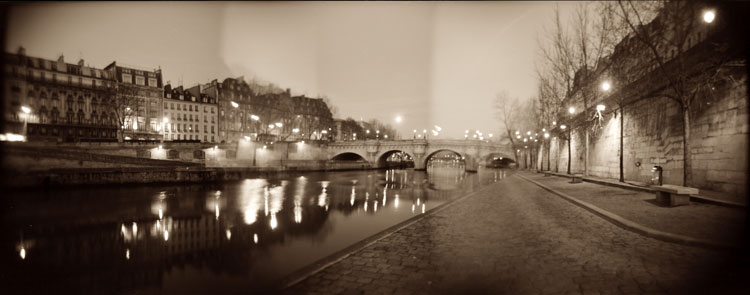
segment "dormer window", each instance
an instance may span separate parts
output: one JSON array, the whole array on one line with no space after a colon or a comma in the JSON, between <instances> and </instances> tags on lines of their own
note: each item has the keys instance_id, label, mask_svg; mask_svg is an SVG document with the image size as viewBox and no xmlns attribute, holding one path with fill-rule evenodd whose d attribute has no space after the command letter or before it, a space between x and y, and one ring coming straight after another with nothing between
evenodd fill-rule
<instances>
[{"instance_id":1,"label":"dormer window","mask_svg":"<svg viewBox=\"0 0 750 295\"><path fill-rule=\"evenodd\" d=\"M184 100L184 95L180 94L182 95L179 96L180 100Z\"/></svg>"}]
</instances>

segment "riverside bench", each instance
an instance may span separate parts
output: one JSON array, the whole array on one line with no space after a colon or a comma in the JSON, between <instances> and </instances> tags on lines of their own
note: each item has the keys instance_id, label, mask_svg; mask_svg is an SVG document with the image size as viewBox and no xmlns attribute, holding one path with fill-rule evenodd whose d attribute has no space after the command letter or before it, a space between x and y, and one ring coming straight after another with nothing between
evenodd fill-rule
<instances>
[{"instance_id":1,"label":"riverside bench","mask_svg":"<svg viewBox=\"0 0 750 295\"><path fill-rule=\"evenodd\" d=\"M690 195L697 195L699 192L699 190L695 188L685 187L673 185L662 185L658 186L651 186L650 188L655 190L656 200L659 204L672 207L677 206L690 204Z\"/></svg>"}]
</instances>

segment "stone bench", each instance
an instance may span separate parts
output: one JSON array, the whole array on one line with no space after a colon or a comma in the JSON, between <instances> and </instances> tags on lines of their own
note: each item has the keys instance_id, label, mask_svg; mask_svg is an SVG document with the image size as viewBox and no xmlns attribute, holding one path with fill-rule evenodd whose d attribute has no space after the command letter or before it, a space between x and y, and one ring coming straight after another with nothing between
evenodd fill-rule
<instances>
[{"instance_id":1,"label":"stone bench","mask_svg":"<svg viewBox=\"0 0 750 295\"><path fill-rule=\"evenodd\" d=\"M685 187L673 185L664 185L658 186L651 186L650 188L655 190L656 199L657 203L662 205L671 207L690 204L690 195L697 195L699 192L699 190L695 188Z\"/></svg>"},{"instance_id":2,"label":"stone bench","mask_svg":"<svg viewBox=\"0 0 750 295\"><path fill-rule=\"evenodd\" d=\"M572 180L571 183L581 183L583 175L581 174L575 174L572 176Z\"/></svg>"}]
</instances>

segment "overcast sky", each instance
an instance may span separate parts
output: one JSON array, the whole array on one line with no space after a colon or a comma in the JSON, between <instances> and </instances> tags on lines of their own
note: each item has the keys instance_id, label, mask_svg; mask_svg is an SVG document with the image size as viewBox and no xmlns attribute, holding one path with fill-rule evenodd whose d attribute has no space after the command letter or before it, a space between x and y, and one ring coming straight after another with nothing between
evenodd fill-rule
<instances>
[{"instance_id":1,"label":"overcast sky","mask_svg":"<svg viewBox=\"0 0 750 295\"><path fill-rule=\"evenodd\" d=\"M127 3L99 2L95 3L40 3L13 7L9 12L6 50L14 53L19 46L24 46L28 55L54 60L63 53L67 62L74 63L83 57L90 66L102 68L113 61L148 68L162 68L165 80L189 86L227 77L255 77L291 89L294 94L325 95L337 106L341 118L377 118L398 128L403 137L411 137L412 129L429 129L436 124L444 128L441 137L463 138L464 129L479 129L486 133L497 133L499 129L493 108L495 94L504 89L514 96L529 98L535 94L534 60L538 57L537 38L550 23L556 4L566 16L576 4L571 2L399 2L318 2L218 2L206 3L186 2ZM405 118L399 125L393 121L397 114Z\"/></svg>"}]
</instances>

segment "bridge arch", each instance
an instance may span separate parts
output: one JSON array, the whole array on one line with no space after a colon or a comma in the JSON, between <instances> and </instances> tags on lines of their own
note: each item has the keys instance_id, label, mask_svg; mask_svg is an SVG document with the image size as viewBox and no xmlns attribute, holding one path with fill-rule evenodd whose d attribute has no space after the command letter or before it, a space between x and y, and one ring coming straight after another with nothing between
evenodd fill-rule
<instances>
[{"instance_id":1,"label":"bridge arch","mask_svg":"<svg viewBox=\"0 0 750 295\"><path fill-rule=\"evenodd\" d=\"M498 153L494 152L488 154L483 157L482 162L486 167L501 168L509 167L513 163L517 163L513 158L508 156L503 153Z\"/></svg>"},{"instance_id":2,"label":"bridge arch","mask_svg":"<svg viewBox=\"0 0 750 295\"><path fill-rule=\"evenodd\" d=\"M447 152L452 153L460 157L460 161L464 161L464 165L468 159L468 155L465 154L451 149L437 149L428 154L424 158L423 162L424 166L423 167L427 168L429 162L433 157L439 153L443 152Z\"/></svg>"},{"instance_id":3,"label":"bridge arch","mask_svg":"<svg viewBox=\"0 0 750 295\"><path fill-rule=\"evenodd\" d=\"M368 162L366 157L363 155L359 153L349 151L345 152L339 153L332 157L331 160L336 161L355 161Z\"/></svg>"},{"instance_id":4,"label":"bridge arch","mask_svg":"<svg viewBox=\"0 0 750 295\"><path fill-rule=\"evenodd\" d=\"M411 163L410 167L413 167L416 160L414 156L411 152L399 149L391 149L385 151L375 158L376 160L377 167L387 167L388 165L387 161L389 157L393 156L395 154L401 153L403 156L402 161L404 162ZM405 165L409 166L408 164Z\"/></svg>"}]
</instances>

